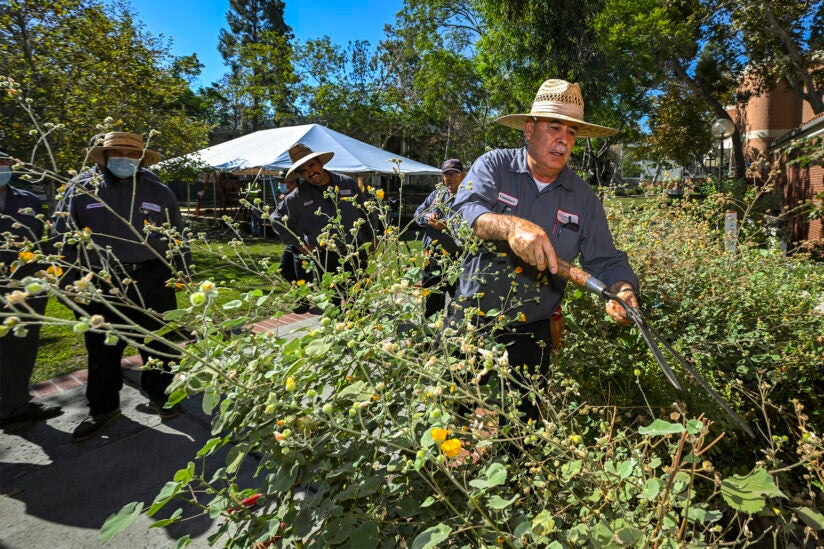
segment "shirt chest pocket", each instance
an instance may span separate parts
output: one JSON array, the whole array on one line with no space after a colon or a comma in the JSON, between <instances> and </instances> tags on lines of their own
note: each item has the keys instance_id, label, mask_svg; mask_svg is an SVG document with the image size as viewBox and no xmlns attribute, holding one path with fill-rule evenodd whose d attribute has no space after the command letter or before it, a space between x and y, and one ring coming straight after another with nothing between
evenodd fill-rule
<instances>
[{"instance_id":1,"label":"shirt chest pocket","mask_svg":"<svg viewBox=\"0 0 824 549\"><path fill-rule=\"evenodd\" d=\"M156 227L162 226L167 220L164 208L158 204L145 201L138 205L137 210L138 214L138 218L143 226L150 225ZM156 232L152 231L151 236L157 236Z\"/></svg>"},{"instance_id":2,"label":"shirt chest pocket","mask_svg":"<svg viewBox=\"0 0 824 549\"><path fill-rule=\"evenodd\" d=\"M551 241L558 255L569 260L577 256L579 248L580 231L577 225L566 225L556 224L552 234Z\"/></svg>"}]
</instances>

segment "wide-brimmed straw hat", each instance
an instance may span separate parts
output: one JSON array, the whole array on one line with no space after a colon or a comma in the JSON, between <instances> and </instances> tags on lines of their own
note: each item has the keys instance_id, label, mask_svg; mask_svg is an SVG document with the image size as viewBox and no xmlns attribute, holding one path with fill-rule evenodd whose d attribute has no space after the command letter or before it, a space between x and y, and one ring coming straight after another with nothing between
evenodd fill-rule
<instances>
[{"instance_id":1,"label":"wide-brimmed straw hat","mask_svg":"<svg viewBox=\"0 0 824 549\"><path fill-rule=\"evenodd\" d=\"M113 149L121 149L134 150L140 152L143 156L143 166L150 166L160 161L162 157L159 153L153 150L145 148L143 140L141 136L130 132L109 132L104 135L100 144L94 146L90 148L88 154L89 158L99 165L105 165L106 161L105 152Z\"/></svg>"},{"instance_id":2,"label":"wide-brimmed straw hat","mask_svg":"<svg viewBox=\"0 0 824 549\"><path fill-rule=\"evenodd\" d=\"M616 129L589 123L584 120L584 103L579 84L557 79L548 79L540 87L533 102L530 113L508 115L497 119L498 123L518 129L523 130L527 119L552 119L573 122L578 126L577 137L603 137L617 133Z\"/></svg>"},{"instance_id":3,"label":"wide-brimmed straw hat","mask_svg":"<svg viewBox=\"0 0 824 549\"><path fill-rule=\"evenodd\" d=\"M311 160L317 158L322 166L329 162L334 156L334 152L314 152L308 147L302 143L298 143L291 147L288 152L291 160L293 164L285 175L285 181L289 181L299 177L299 168Z\"/></svg>"}]
</instances>

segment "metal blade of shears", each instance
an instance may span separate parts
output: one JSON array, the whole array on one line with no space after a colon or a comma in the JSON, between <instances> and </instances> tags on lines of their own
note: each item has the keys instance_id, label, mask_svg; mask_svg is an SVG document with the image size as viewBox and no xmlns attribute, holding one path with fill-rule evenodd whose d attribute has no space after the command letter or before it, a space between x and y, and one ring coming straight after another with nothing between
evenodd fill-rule
<instances>
[{"instance_id":1,"label":"metal blade of shears","mask_svg":"<svg viewBox=\"0 0 824 549\"><path fill-rule=\"evenodd\" d=\"M670 354L704 390L708 392L715 402L751 437L756 436L749 426L724 400L694 368L663 338L646 322L640 310L629 305L620 297L604 290L603 297L617 301L627 311L627 315L639 330L644 338L664 373L676 389L682 389L674 379L674 375L658 345L659 342Z\"/></svg>"},{"instance_id":2,"label":"metal blade of shears","mask_svg":"<svg viewBox=\"0 0 824 549\"><path fill-rule=\"evenodd\" d=\"M618 296L608 291L607 286L600 280L581 269L561 259L558 259L558 274L603 298L615 300L626 310L627 316L639 330L646 343L669 382L678 390L682 390L681 386L658 345L659 341L664 347L713 399L749 436L755 437L754 433L747 423L738 415L731 408L700 374L691 367L688 362L667 343L646 321L640 309L631 306Z\"/></svg>"}]
</instances>

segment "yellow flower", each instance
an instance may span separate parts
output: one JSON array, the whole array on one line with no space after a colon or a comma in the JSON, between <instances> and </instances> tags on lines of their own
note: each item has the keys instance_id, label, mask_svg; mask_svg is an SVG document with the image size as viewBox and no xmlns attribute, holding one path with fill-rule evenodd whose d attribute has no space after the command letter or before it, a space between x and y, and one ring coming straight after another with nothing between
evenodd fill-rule
<instances>
[{"instance_id":1,"label":"yellow flower","mask_svg":"<svg viewBox=\"0 0 824 549\"><path fill-rule=\"evenodd\" d=\"M306 282L304 279L301 279L296 282L297 286L301 286L307 283Z\"/></svg>"},{"instance_id":2,"label":"yellow flower","mask_svg":"<svg viewBox=\"0 0 824 549\"><path fill-rule=\"evenodd\" d=\"M19 259L28 263L34 260L34 255L32 252L28 251L21 251L18 255Z\"/></svg>"},{"instance_id":3,"label":"yellow flower","mask_svg":"<svg viewBox=\"0 0 824 549\"><path fill-rule=\"evenodd\" d=\"M435 442L439 444L443 443L448 435L448 431L446 429L438 428L433 428L430 432L432 437Z\"/></svg>"},{"instance_id":4,"label":"yellow flower","mask_svg":"<svg viewBox=\"0 0 824 549\"><path fill-rule=\"evenodd\" d=\"M379 199L377 200L383 200L385 193L383 189L380 189L375 192L375 196Z\"/></svg>"},{"instance_id":5,"label":"yellow flower","mask_svg":"<svg viewBox=\"0 0 824 549\"><path fill-rule=\"evenodd\" d=\"M285 389L290 392L294 392L296 388L296 383L294 378L290 376L286 379L285 384Z\"/></svg>"},{"instance_id":6,"label":"yellow flower","mask_svg":"<svg viewBox=\"0 0 824 549\"><path fill-rule=\"evenodd\" d=\"M444 441L440 446L442 452L449 458L453 458L460 454L462 444L460 440L452 438Z\"/></svg>"},{"instance_id":7,"label":"yellow flower","mask_svg":"<svg viewBox=\"0 0 824 549\"><path fill-rule=\"evenodd\" d=\"M63 274L63 269L59 266L51 265L46 269L46 273L50 275L57 276L59 276Z\"/></svg>"}]
</instances>

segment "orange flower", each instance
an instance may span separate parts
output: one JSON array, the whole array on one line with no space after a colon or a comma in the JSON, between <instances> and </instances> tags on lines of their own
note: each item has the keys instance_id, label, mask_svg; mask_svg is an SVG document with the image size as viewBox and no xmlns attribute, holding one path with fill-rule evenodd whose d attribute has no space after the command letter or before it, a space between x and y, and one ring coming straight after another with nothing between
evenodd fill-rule
<instances>
[{"instance_id":1,"label":"orange flower","mask_svg":"<svg viewBox=\"0 0 824 549\"><path fill-rule=\"evenodd\" d=\"M443 443L448 435L448 431L446 429L438 428L433 428L430 432L432 437L435 442L439 444Z\"/></svg>"},{"instance_id":2,"label":"orange flower","mask_svg":"<svg viewBox=\"0 0 824 549\"><path fill-rule=\"evenodd\" d=\"M46 270L47 274L55 276L59 276L63 274L63 269L59 266L54 265L50 265Z\"/></svg>"},{"instance_id":3,"label":"orange flower","mask_svg":"<svg viewBox=\"0 0 824 549\"><path fill-rule=\"evenodd\" d=\"M523 272L523 268L519 265L520 266L516 266L514 270L516 274L519 274Z\"/></svg>"},{"instance_id":4,"label":"orange flower","mask_svg":"<svg viewBox=\"0 0 824 549\"><path fill-rule=\"evenodd\" d=\"M34 260L34 255L32 252L28 251L21 251L18 255L19 259L28 263Z\"/></svg>"},{"instance_id":5,"label":"orange flower","mask_svg":"<svg viewBox=\"0 0 824 549\"><path fill-rule=\"evenodd\" d=\"M444 441L440 446L442 451L448 458L452 458L456 457L460 453L462 445L461 440L452 438Z\"/></svg>"}]
</instances>

